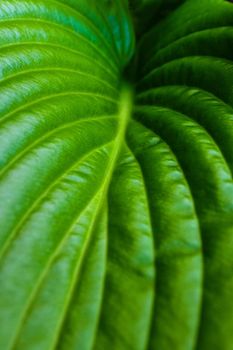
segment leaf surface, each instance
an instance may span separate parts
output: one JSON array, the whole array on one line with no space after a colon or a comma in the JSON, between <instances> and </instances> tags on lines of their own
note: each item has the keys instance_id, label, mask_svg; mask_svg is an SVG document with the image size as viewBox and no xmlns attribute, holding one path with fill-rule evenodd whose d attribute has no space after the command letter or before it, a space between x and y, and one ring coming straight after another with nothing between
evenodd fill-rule
<instances>
[{"instance_id":1,"label":"leaf surface","mask_svg":"<svg viewBox=\"0 0 233 350\"><path fill-rule=\"evenodd\" d=\"M221 350L232 350L233 318L233 180L233 98L232 31L233 5L223 0L143 1L69 0L1 0L0 5L0 310L0 349L9 350L155 350Z\"/></svg>"}]
</instances>

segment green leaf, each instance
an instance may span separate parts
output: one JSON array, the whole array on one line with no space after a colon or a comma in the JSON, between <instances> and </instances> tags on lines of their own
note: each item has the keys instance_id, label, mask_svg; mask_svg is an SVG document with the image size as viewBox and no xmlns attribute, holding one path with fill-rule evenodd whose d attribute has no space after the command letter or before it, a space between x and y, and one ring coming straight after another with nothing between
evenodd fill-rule
<instances>
[{"instance_id":1,"label":"green leaf","mask_svg":"<svg viewBox=\"0 0 233 350\"><path fill-rule=\"evenodd\" d=\"M72 0L1 0L0 5L0 292L0 350L155 350L232 350L233 338L233 180L233 105L232 84L233 80L232 31L233 5L223 0L112 1Z\"/></svg>"},{"instance_id":2,"label":"green leaf","mask_svg":"<svg viewBox=\"0 0 233 350\"><path fill-rule=\"evenodd\" d=\"M155 239L157 279L155 286L156 296L153 313L150 343L149 348L169 349L171 343L176 344L178 349L191 349L195 341L201 297L202 269L201 246L198 223L193 202L188 185L176 159L169 148L156 134L137 123L133 121L128 133L128 141L141 166L147 190Z\"/></svg>"}]
</instances>

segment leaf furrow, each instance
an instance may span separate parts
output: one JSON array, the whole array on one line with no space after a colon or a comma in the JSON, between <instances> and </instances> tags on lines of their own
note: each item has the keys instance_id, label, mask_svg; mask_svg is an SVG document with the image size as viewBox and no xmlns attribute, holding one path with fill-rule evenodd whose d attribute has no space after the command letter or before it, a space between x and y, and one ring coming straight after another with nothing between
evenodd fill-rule
<instances>
[{"instance_id":1,"label":"leaf furrow","mask_svg":"<svg viewBox=\"0 0 233 350\"><path fill-rule=\"evenodd\" d=\"M17 346L17 342L20 332L24 325L25 320L30 312L30 307L33 303L36 297L40 287L54 261L59 254L66 242L69 236L72 232L73 227L88 207L90 203L95 201L102 189L98 189L90 201L74 219L70 226L64 234L62 239L52 254L49 258L45 267L38 279L30 295L27 300L27 304L24 309L21 318L19 322L19 326L15 332L11 347L13 350ZM96 213L94 213L92 221L92 225L89 226L89 231L87 234L86 242L82 247L81 256L76 268L76 273L73 275L76 276L77 275L83 260L90 238L90 234L96 217ZM72 290L74 287L75 281L71 282L71 287L67 297L68 301L71 298ZM54 344L50 349L55 349L56 340L54 340ZM63 319L65 315L65 311L64 310L61 319ZM58 335L54 335L54 338L56 339ZM57 329L56 334L60 333ZM58 323L62 324L62 320ZM66 306L64 309L68 308ZM68 304L68 302L65 303Z\"/></svg>"},{"instance_id":2,"label":"leaf furrow","mask_svg":"<svg viewBox=\"0 0 233 350\"><path fill-rule=\"evenodd\" d=\"M110 56L106 56L103 50L100 50L99 46L94 44L95 43L88 40L85 36L80 33L78 33L58 23L55 23L38 18L21 18L17 17L17 18L0 19L0 25L3 24L10 24L19 22L20 23L24 24L28 22L31 24L38 23L42 25L42 28L46 25L52 28L58 29L62 31L63 32L70 34L69 35L74 37L76 41L78 46L80 47L80 40L85 42L88 45L94 49L104 60L109 66L111 66L112 70L116 72L118 71L118 67L116 63L116 62L110 60Z\"/></svg>"},{"instance_id":3,"label":"leaf furrow","mask_svg":"<svg viewBox=\"0 0 233 350\"><path fill-rule=\"evenodd\" d=\"M0 177L4 176L4 174L14 167L13 166L13 165L26 155L31 152L39 145L50 138L51 136L55 135L61 131L65 129L68 129L81 123L97 121L107 119L116 118L116 116L101 116L94 118L95 117L86 118L82 118L84 119L73 121L75 122L66 123L59 127L57 127L47 132L30 144L25 148L17 154L17 156L12 159L6 166L1 169L0 173Z\"/></svg>"}]
</instances>

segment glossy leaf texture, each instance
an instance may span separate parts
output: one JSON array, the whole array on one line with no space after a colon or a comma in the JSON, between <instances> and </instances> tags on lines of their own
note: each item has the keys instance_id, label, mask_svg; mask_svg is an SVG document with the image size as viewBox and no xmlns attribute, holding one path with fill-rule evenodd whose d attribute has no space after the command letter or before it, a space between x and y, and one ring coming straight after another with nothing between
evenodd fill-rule
<instances>
[{"instance_id":1,"label":"glossy leaf texture","mask_svg":"<svg viewBox=\"0 0 233 350\"><path fill-rule=\"evenodd\" d=\"M133 16L126 0L1 0L0 6L0 287L0 349L7 350L205 350L233 350L233 181L233 105L232 90L233 4L220 0L153 1L135 2L144 15L153 8L154 23L158 21L160 11L162 20L142 36L135 48ZM134 83L125 82L125 68L134 73Z\"/></svg>"},{"instance_id":2,"label":"glossy leaf texture","mask_svg":"<svg viewBox=\"0 0 233 350\"><path fill-rule=\"evenodd\" d=\"M137 104L135 118L161 137L175 155L191 191L193 204L197 213L202 243L203 269L203 280L200 284L201 301L197 325L189 330L197 328L197 333L193 332L193 345L190 336L181 322L175 320L183 310L180 293L175 292L178 284L175 280L171 289L178 299L174 306L174 297L164 299L165 293L161 288L166 284L161 282L157 289L157 298L155 302L154 320L152 324L150 345L150 349L190 349L195 348L199 350L214 349L233 350L233 304L232 300L233 282L233 186L232 182L233 160L233 110L232 89L233 79L232 70L233 66L232 45L233 5L229 2L218 0L188 0L145 35L140 44L138 67L140 77L137 86ZM185 305L190 312L195 302L197 307L197 298L191 297ZM158 282L167 275L158 265L157 274ZM186 326L194 318L182 318ZM172 215L172 223L177 222L177 215ZM188 234L191 229L185 229L184 233ZM187 275L194 281L189 270ZM180 276L184 275L182 266L180 272ZM170 303L176 309L172 312ZM180 331L177 325L181 325Z\"/></svg>"}]
</instances>

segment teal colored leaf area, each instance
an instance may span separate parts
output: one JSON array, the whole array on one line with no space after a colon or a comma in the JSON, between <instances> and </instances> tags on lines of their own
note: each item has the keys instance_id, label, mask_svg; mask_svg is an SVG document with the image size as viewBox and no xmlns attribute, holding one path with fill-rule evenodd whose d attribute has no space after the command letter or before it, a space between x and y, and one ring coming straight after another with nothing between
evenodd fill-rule
<instances>
[{"instance_id":1,"label":"teal colored leaf area","mask_svg":"<svg viewBox=\"0 0 233 350\"><path fill-rule=\"evenodd\" d=\"M233 3L222 0L131 0L24 0L0 0L0 350L233 350L233 49Z\"/></svg>"}]
</instances>

